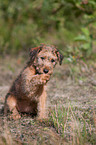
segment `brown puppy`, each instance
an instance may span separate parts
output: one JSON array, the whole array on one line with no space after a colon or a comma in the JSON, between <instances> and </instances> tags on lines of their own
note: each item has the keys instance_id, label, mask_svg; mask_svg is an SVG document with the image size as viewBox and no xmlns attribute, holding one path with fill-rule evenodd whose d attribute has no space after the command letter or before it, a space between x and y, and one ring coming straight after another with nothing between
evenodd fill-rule
<instances>
[{"instance_id":1,"label":"brown puppy","mask_svg":"<svg viewBox=\"0 0 96 145\"><path fill-rule=\"evenodd\" d=\"M59 60L59 64L61 65L63 58L63 57L54 46L51 46L43 44L41 46L34 48L33 47L30 51L30 60L27 64L26 66L14 82L12 86L6 96L5 100L5 104L4 111L5 115L7 114L8 110L11 112L11 118L16 119L21 118L20 113L26 113L34 115L38 115L39 118L45 118L46 116L45 110L46 102L46 95L45 86L48 81L49 81L50 77L53 72L53 69Z\"/></svg>"}]
</instances>

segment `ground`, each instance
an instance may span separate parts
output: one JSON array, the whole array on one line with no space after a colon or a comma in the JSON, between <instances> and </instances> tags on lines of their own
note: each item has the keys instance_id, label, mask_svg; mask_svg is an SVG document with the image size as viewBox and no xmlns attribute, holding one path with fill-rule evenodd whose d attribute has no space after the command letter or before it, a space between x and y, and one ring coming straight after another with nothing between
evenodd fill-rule
<instances>
[{"instance_id":1,"label":"ground","mask_svg":"<svg viewBox=\"0 0 96 145\"><path fill-rule=\"evenodd\" d=\"M4 118L4 114L0 114L0 145L5 144L46 144L50 145L59 144L71 144L76 145L81 144L96 144L96 88L96 63L92 61L86 62L80 61L73 64L64 64L64 62L62 66L57 65L55 69L52 77L48 84L47 90L48 96L47 102L48 118L47 120L37 120L34 118L24 116L19 120L15 121ZM25 64L25 59L20 57L14 58L9 57L0 59L0 110L4 105L4 98L13 81L22 69Z\"/></svg>"}]
</instances>

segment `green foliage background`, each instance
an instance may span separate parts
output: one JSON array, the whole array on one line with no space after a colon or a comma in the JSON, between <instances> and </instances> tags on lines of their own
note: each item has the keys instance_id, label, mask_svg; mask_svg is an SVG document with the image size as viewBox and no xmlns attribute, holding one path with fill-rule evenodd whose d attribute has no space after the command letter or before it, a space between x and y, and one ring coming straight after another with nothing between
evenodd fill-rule
<instances>
[{"instance_id":1,"label":"green foliage background","mask_svg":"<svg viewBox=\"0 0 96 145\"><path fill-rule=\"evenodd\" d=\"M65 54L63 55L70 57L72 60L72 56L81 57L84 55L89 56L92 52L95 45L93 46L95 42L96 36L95 31L96 33L96 1L94 0L41 0L0 0L0 54L8 54L15 53L15 54L21 51L27 51L25 50L31 47L37 46L41 43L46 43L53 44L57 45L60 50ZM82 48L81 46L82 43Z\"/></svg>"}]
</instances>

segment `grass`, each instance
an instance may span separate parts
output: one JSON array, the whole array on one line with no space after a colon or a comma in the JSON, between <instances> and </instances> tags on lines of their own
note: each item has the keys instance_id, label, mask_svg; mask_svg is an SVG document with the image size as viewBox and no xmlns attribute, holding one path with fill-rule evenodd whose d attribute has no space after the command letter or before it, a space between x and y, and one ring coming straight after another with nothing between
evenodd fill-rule
<instances>
[{"instance_id":1,"label":"grass","mask_svg":"<svg viewBox=\"0 0 96 145\"><path fill-rule=\"evenodd\" d=\"M48 89L48 99L50 100L49 107L49 118L46 120L39 121L30 117L23 117L19 120L15 121L11 120L7 120L7 122L4 122L4 117L0 115L0 145L22 144L31 145L46 145L55 145L53 144L60 145L95 145L96 143L96 106L95 108L96 103L95 99L96 93L96 86L89 82L92 80L95 80L96 76L95 69L96 71L96 64L93 62L87 64L83 62L80 62L80 65L78 62L76 65L72 64L64 64L61 66L63 67L59 66L54 71L52 78L49 82ZM18 72L23 68L22 63L23 63L22 59L17 59L9 61L10 59L9 60L2 63L0 70L1 80L1 92L0 96L1 96L0 100L1 106L3 103L3 96L5 96L6 92L5 86L9 86L10 83L15 76L17 76ZM6 74L9 74L6 79ZM10 71L11 73L11 78L10 75ZM2 86L3 82L4 86ZM90 78L91 75L91 79Z\"/></svg>"},{"instance_id":2,"label":"grass","mask_svg":"<svg viewBox=\"0 0 96 145\"><path fill-rule=\"evenodd\" d=\"M90 110L81 110L73 106L72 106L69 102L67 107L62 106L59 104L55 105L54 109L51 109L50 112L49 119L40 121L29 118L22 118L21 120L17 121L6 122L6 120L5 118L4 125L4 129L0 137L0 145L11 145L15 144L24 145L46 145L52 144L67 145L91 145L95 145L96 143L96 116L94 108L90 111ZM16 132L15 137L14 139L14 133L12 133L13 130ZM51 129L52 128L56 129L55 130L55 131ZM57 133L54 132L56 131ZM10 125L11 123L11 127ZM30 131L29 129L30 127ZM26 139L27 137L27 141Z\"/></svg>"},{"instance_id":3,"label":"grass","mask_svg":"<svg viewBox=\"0 0 96 145\"><path fill-rule=\"evenodd\" d=\"M67 141L74 145L79 145L88 144L86 143L94 145L96 144L96 117L94 109L90 112L86 111L86 110L81 113L80 110L75 108L74 108L69 102L68 107L63 107L65 106L60 107L59 105L55 106L54 110L51 111L50 119L53 121L54 127L56 129L57 133L59 133L62 137L67 139Z\"/></svg>"}]
</instances>

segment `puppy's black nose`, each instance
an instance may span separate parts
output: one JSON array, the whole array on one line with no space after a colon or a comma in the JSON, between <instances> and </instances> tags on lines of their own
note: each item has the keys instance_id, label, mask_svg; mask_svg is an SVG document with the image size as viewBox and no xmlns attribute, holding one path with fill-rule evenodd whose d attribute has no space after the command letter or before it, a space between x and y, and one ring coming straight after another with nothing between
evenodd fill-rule
<instances>
[{"instance_id":1,"label":"puppy's black nose","mask_svg":"<svg viewBox=\"0 0 96 145\"><path fill-rule=\"evenodd\" d=\"M49 72L49 70L47 69L43 69L43 71L45 74Z\"/></svg>"}]
</instances>

